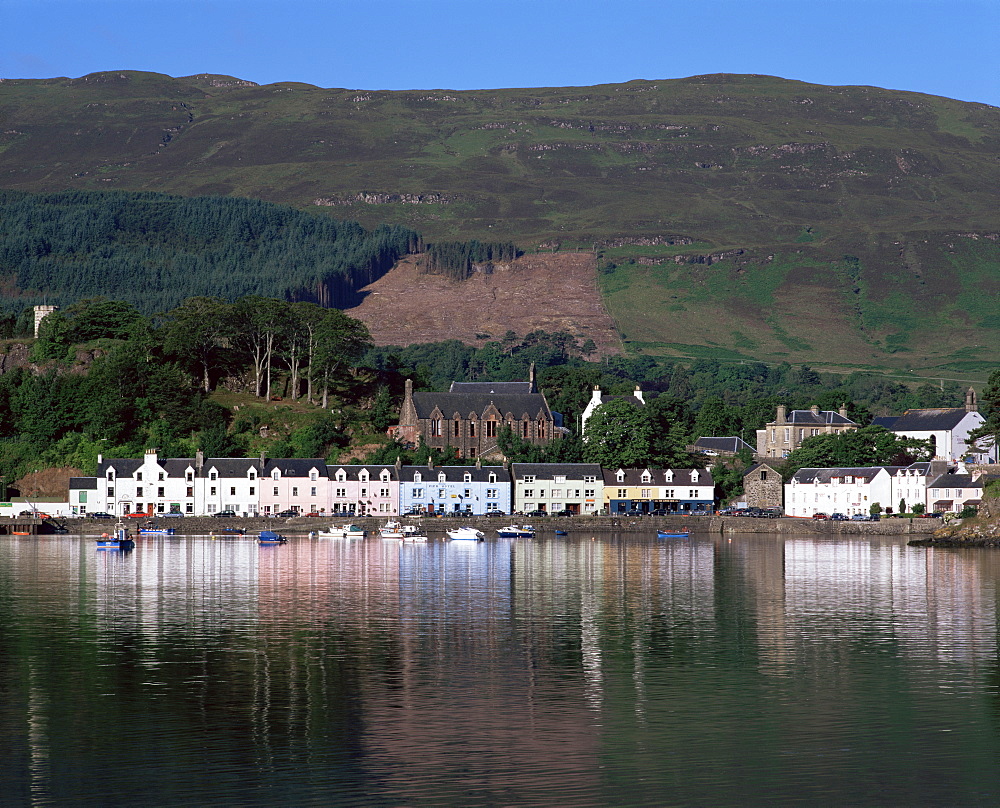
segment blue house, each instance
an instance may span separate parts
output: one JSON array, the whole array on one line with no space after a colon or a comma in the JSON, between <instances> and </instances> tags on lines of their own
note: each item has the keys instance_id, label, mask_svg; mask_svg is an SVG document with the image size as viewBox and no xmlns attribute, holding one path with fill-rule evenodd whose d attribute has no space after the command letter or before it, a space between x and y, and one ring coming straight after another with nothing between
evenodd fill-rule
<instances>
[{"instance_id":1,"label":"blue house","mask_svg":"<svg viewBox=\"0 0 1000 808\"><path fill-rule=\"evenodd\" d=\"M400 498L400 513L452 513L461 512L477 515L484 515L492 513L509 513L511 508L511 476L508 468L501 466L401 466L399 474Z\"/></svg>"}]
</instances>

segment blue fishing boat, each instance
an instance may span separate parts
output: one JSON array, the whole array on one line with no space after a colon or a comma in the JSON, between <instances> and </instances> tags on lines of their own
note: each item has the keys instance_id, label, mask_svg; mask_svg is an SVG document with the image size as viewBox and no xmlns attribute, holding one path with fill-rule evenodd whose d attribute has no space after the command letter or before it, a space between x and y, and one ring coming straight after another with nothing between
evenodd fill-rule
<instances>
[{"instance_id":1,"label":"blue fishing boat","mask_svg":"<svg viewBox=\"0 0 1000 808\"><path fill-rule=\"evenodd\" d=\"M535 535L535 528L530 525L519 525L513 524L509 526L497 529L497 535L501 538L533 538Z\"/></svg>"},{"instance_id":2,"label":"blue fishing boat","mask_svg":"<svg viewBox=\"0 0 1000 808\"><path fill-rule=\"evenodd\" d=\"M274 545L287 543L286 537L273 531L268 530L264 530L259 533L258 541L260 545Z\"/></svg>"},{"instance_id":3,"label":"blue fishing boat","mask_svg":"<svg viewBox=\"0 0 1000 808\"><path fill-rule=\"evenodd\" d=\"M115 527L112 533L105 533L96 540L97 549L124 550L132 550L135 546L135 542L129 535L128 530L123 523L118 522Z\"/></svg>"},{"instance_id":4,"label":"blue fishing boat","mask_svg":"<svg viewBox=\"0 0 1000 808\"><path fill-rule=\"evenodd\" d=\"M147 525L138 528L138 535L176 535L176 529L172 527L165 527L157 525Z\"/></svg>"},{"instance_id":5,"label":"blue fishing boat","mask_svg":"<svg viewBox=\"0 0 1000 808\"><path fill-rule=\"evenodd\" d=\"M688 538L690 533L689 529L685 529L678 531L668 531L658 530L657 533L658 538L664 539L665 538Z\"/></svg>"}]
</instances>

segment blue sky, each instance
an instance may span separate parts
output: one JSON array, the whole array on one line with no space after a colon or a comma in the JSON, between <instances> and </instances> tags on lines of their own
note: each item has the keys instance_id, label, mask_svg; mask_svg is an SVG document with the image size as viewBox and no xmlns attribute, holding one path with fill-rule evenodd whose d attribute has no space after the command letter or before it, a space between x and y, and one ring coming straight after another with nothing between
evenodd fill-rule
<instances>
[{"instance_id":1,"label":"blue sky","mask_svg":"<svg viewBox=\"0 0 1000 808\"><path fill-rule=\"evenodd\" d=\"M329 87L368 89L454 89L586 85L642 79L665 79L717 72L766 74L824 84L863 84L935 94L1000 106L1000 0L655 0L554 1L346 0L267 2L239 0L0 0L0 78L75 77L101 70L138 69L178 76L222 72L262 83L291 80Z\"/></svg>"}]
</instances>

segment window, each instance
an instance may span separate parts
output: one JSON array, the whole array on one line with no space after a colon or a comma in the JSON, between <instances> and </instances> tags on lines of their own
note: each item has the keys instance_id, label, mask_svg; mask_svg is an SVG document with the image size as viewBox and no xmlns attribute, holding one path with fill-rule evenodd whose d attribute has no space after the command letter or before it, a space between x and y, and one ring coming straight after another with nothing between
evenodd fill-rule
<instances>
[{"instance_id":1,"label":"window","mask_svg":"<svg viewBox=\"0 0 1000 808\"><path fill-rule=\"evenodd\" d=\"M274 487L273 490L273 496L277 497L279 494L279 489L278 487Z\"/></svg>"},{"instance_id":2,"label":"window","mask_svg":"<svg viewBox=\"0 0 1000 808\"><path fill-rule=\"evenodd\" d=\"M422 488L412 488L412 498L419 499L423 498L424 493Z\"/></svg>"},{"instance_id":3,"label":"window","mask_svg":"<svg viewBox=\"0 0 1000 808\"><path fill-rule=\"evenodd\" d=\"M335 489L335 496L339 498L346 498L346 488L341 487Z\"/></svg>"},{"instance_id":4,"label":"window","mask_svg":"<svg viewBox=\"0 0 1000 808\"><path fill-rule=\"evenodd\" d=\"M528 489L524 490L524 496L527 498L533 498L534 496L534 490L532 489Z\"/></svg>"},{"instance_id":5,"label":"window","mask_svg":"<svg viewBox=\"0 0 1000 808\"><path fill-rule=\"evenodd\" d=\"M566 475L554 475L553 482L555 484L566 484Z\"/></svg>"},{"instance_id":6,"label":"window","mask_svg":"<svg viewBox=\"0 0 1000 808\"><path fill-rule=\"evenodd\" d=\"M313 497L317 496L317 487L310 487L310 496Z\"/></svg>"},{"instance_id":7,"label":"window","mask_svg":"<svg viewBox=\"0 0 1000 808\"><path fill-rule=\"evenodd\" d=\"M620 470L616 472L616 481L620 483L620 482L624 482L625 476L625 475L624 471Z\"/></svg>"},{"instance_id":8,"label":"window","mask_svg":"<svg viewBox=\"0 0 1000 808\"><path fill-rule=\"evenodd\" d=\"M164 474L163 472L159 472L158 475L158 481L164 481Z\"/></svg>"},{"instance_id":9,"label":"window","mask_svg":"<svg viewBox=\"0 0 1000 808\"><path fill-rule=\"evenodd\" d=\"M446 497L446 493L445 489L442 488L438 490L438 498L442 499Z\"/></svg>"},{"instance_id":10,"label":"window","mask_svg":"<svg viewBox=\"0 0 1000 808\"><path fill-rule=\"evenodd\" d=\"M672 470L668 470L665 475L665 482L670 483L674 482L673 481L673 474Z\"/></svg>"},{"instance_id":11,"label":"window","mask_svg":"<svg viewBox=\"0 0 1000 808\"><path fill-rule=\"evenodd\" d=\"M623 488L619 488L618 491L618 498L620 499L624 499L627 495L627 489Z\"/></svg>"},{"instance_id":12,"label":"window","mask_svg":"<svg viewBox=\"0 0 1000 808\"><path fill-rule=\"evenodd\" d=\"M528 434L528 421L522 421L521 426L521 438L527 438Z\"/></svg>"},{"instance_id":13,"label":"window","mask_svg":"<svg viewBox=\"0 0 1000 808\"><path fill-rule=\"evenodd\" d=\"M667 489L665 492L665 498L670 499L675 499L675 490L673 489Z\"/></svg>"},{"instance_id":14,"label":"window","mask_svg":"<svg viewBox=\"0 0 1000 808\"><path fill-rule=\"evenodd\" d=\"M469 437L474 439L476 436L476 425L475 421L470 420L468 425Z\"/></svg>"},{"instance_id":15,"label":"window","mask_svg":"<svg viewBox=\"0 0 1000 808\"><path fill-rule=\"evenodd\" d=\"M460 421L456 419L453 422L453 437L460 437Z\"/></svg>"},{"instance_id":16,"label":"window","mask_svg":"<svg viewBox=\"0 0 1000 808\"><path fill-rule=\"evenodd\" d=\"M211 496L215 496L217 494L217 490L214 486L210 488L210 494Z\"/></svg>"},{"instance_id":17,"label":"window","mask_svg":"<svg viewBox=\"0 0 1000 808\"><path fill-rule=\"evenodd\" d=\"M430 429L432 437L437 437L441 436L441 419L430 419Z\"/></svg>"},{"instance_id":18,"label":"window","mask_svg":"<svg viewBox=\"0 0 1000 808\"><path fill-rule=\"evenodd\" d=\"M256 475L255 471L251 469L248 476L249 476L249 480L253 481L254 480L256 479Z\"/></svg>"},{"instance_id":19,"label":"window","mask_svg":"<svg viewBox=\"0 0 1000 808\"><path fill-rule=\"evenodd\" d=\"M551 493L552 498L562 498L562 493L563 495L562 489L553 489Z\"/></svg>"},{"instance_id":20,"label":"window","mask_svg":"<svg viewBox=\"0 0 1000 808\"><path fill-rule=\"evenodd\" d=\"M193 487L190 486L186 488L186 496L189 497L193 497Z\"/></svg>"},{"instance_id":21,"label":"window","mask_svg":"<svg viewBox=\"0 0 1000 808\"><path fill-rule=\"evenodd\" d=\"M585 489L585 497L588 498L594 498L595 496L595 489Z\"/></svg>"},{"instance_id":22,"label":"window","mask_svg":"<svg viewBox=\"0 0 1000 808\"><path fill-rule=\"evenodd\" d=\"M497 422L494 420L487 420L485 423L485 436L489 438L495 438L497 434Z\"/></svg>"},{"instance_id":23,"label":"window","mask_svg":"<svg viewBox=\"0 0 1000 808\"><path fill-rule=\"evenodd\" d=\"M157 492L157 496L162 498L163 496L164 498L164 487L158 487Z\"/></svg>"},{"instance_id":24,"label":"window","mask_svg":"<svg viewBox=\"0 0 1000 808\"><path fill-rule=\"evenodd\" d=\"M760 471L760 478L759 476L760 481L766 481L767 479L767 472L765 471Z\"/></svg>"},{"instance_id":25,"label":"window","mask_svg":"<svg viewBox=\"0 0 1000 808\"><path fill-rule=\"evenodd\" d=\"M292 490L292 496L294 497L298 497L298 487L293 487Z\"/></svg>"},{"instance_id":26,"label":"window","mask_svg":"<svg viewBox=\"0 0 1000 808\"><path fill-rule=\"evenodd\" d=\"M535 475L524 475L523 479L523 483L528 484L535 484Z\"/></svg>"},{"instance_id":27,"label":"window","mask_svg":"<svg viewBox=\"0 0 1000 808\"><path fill-rule=\"evenodd\" d=\"M390 498L390 489L386 487L379 488L379 498Z\"/></svg>"},{"instance_id":28,"label":"window","mask_svg":"<svg viewBox=\"0 0 1000 808\"><path fill-rule=\"evenodd\" d=\"M641 497L645 499L649 499L650 497L650 490L652 489L641 489Z\"/></svg>"},{"instance_id":29,"label":"window","mask_svg":"<svg viewBox=\"0 0 1000 808\"><path fill-rule=\"evenodd\" d=\"M540 420L537 426L538 430L537 435L539 439L545 439L545 422Z\"/></svg>"},{"instance_id":30,"label":"window","mask_svg":"<svg viewBox=\"0 0 1000 808\"><path fill-rule=\"evenodd\" d=\"M471 497L471 489L467 488L464 489L463 498L467 498Z\"/></svg>"},{"instance_id":31,"label":"window","mask_svg":"<svg viewBox=\"0 0 1000 808\"><path fill-rule=\"evenodd\" d=\"M249 494L250 496L254 496L255 494L255 487L251 486L249 489Z\"/></svg>"},{"instance_id":32,"label":"window","mask_svg":"<svg viewBox=\"0 0 1000 808\"><path fill-rule=\"evenodd\" d=\"M591 483L591 484L596 482L596 476L592 475L585 475L583 479L584 483Z\"/></svg>"},{"instance_id":33,"label":"window","mask_svg":"<svg viewBox=\"0 0 1000 808\"><path fill-rule=\"evenodd\" d=\"M444 472L440 472L438 476L438 483L442 483L446 482L446 476Z\"/></svg>"},{"instance_id":34,"label":"window","mask_svg":"<svg viewBox=\"0 0 1000 808\"><path fill-rule=\"evenodd\" d=\"M415 472L417 473L414 473L413 481L414 483L418 483L422 482L422 476L419 472Z\"/></svg>"},{"instance_id":35,"label":"window","mask_svg":"<svg viewBox=\"0 0 1000 808\"><path fill-rule=\"evenodd\" d=\"M497 497L497 489L486 489L486 496L489 500Z\"/></svg>"},{"instance_id":36,"label":"window","mask_svg":"<svg viewBox=\"0 0 1000 808\"><path fill-rule=\"evenodd\" d=\"M280 470L276 469L272 471L272 479L275 480L279 480L280 478Z\"/></svg>"},{"instance_id":37,"label":"window","mask_svg":"<svg viewBox=\"0 0 1000 808\"><path fill-rule=\"evenodd\" d=\"M230 494L231 496L235 496L236 494L236 488L234 487L230 487Z\"/></svg>"},{"instance_id":38,"label":"window","mask_svg":"<svg viewBox=\"0 0 1000 808\"><path fill-rule=\"evenodd\" d=\"M491 485L492 484L497 482L497 477L495 473L490 473L488 476L488 481Z\"/></svg>"},{"instance_id":39,"label":"window","mask_svg":"<svg viewBox=\"0 0 1000 808\"><path fill-rule=\"evenodd\" d=\"M470 473L464 473L463 476L463 482L467 483L471 482L472 477Z\"/></svg>"},{"instance_id":40,"label":"window","mask_svg":"<svg viewBox=\"0 0 1000 808\"><path fill-rule=\"evenodd\" d=\"M136 512L140 512L144 510L144 507L142 502L137 502L136 505Z\"/></svg>"},{"instance_id":41,"label":"window","mask_svg":"<svg viewBox=\"0 0 1000 808\"><path fill-rule=\"evenodd\" d=\"M186 474L186 482L193 482L193 473L189 471Z\"/></svg>"},{"instance_id":42,"label":"window","mask_svg":"<svg viewBox=\"0 0 1000 808\"><path fill-rule=\"evenodd\" d=\"M696 484L699 480L699 473L696 469L691 472L691 481Z\"/></svg>"},{"instance_id":43,"label":"window","mask_svg":"<svg viewBox=\"0 0 1000 808\"><path fill-rule=\"evenodd\" d=\"M310 481L315 481L318 479L316 471L311 471L310 474Z\"/></svg>"},{"instance_id":44,"label":"window","mask_svg":"<svg viewBox=\"0 0 1000 808\"><path fill-rule=\"evenodd\" d=\"M193 514L194 510L194 508L193 503L187 503L185 509L187 514Z\"/></svg>"},{"instance_id":45,"label":"window","mask_svg":"<svg viewBox=\"0 0 1000 808\"><path fill-rule=\"evenodd\" d=\"M140 486L136 488L136 496L143 496L143 488L144 487Z\"/></svg>"},{"instance_id":46,"label":"window","mask_svg":"<svg viewBox=\"0 0 1000 808\"><path fill-rule=\"evenodd\" d=\"M114 479L114 473L113 471L109 471L108 473L107 471L107 480L109 481L113 481Z\"/></svg>"},{"instance_id":47,"label":"window","mask_svg":"<svg viewBox=\"0 0 1000 808\"><path fill-rule=\"evenodd\" d=\"M109 498L114 496L114 488L110 487L108 487L107 491L107 495Z\"/></svg>"},{"instance_id":48,"label":"window","mask_svg":"<svg viewBox=\"0 0 1000 808\"><path fill-rule=\"evenodd\" d=\"M644 471L641 476L641 483L651 483L651 476L648 471Z\"/></svg>"},{"instance_id":49,"label":"window","mask_svg":"<svg viewBox=\"0 0 1000 808\"><path fill-rule=\"evenodd\" d=\"M210 473L210 480L215 481L217 478L217 473L213 471L213 472Z\"/></svg>"},{"instance_id":50,"label":"window","mask_svg":"<svg viewBox=\"0 0 1000 808\"><path fill-rule=\"evenodd\" d=\"M790 441L790 432L791 432L790 428L785 428L784 431L784 442L787 443Z\"/></svg>"},{"instance_id":51,"label":"window","mask_svg":"<svg viewBox=\"0 0 1000 808\"><path fill-rule=\"evenodd\" d=\"M689 498L693 499L697 497L697 490L695 489L690 489L689 492Z\"/></svg>"}]
</instances>

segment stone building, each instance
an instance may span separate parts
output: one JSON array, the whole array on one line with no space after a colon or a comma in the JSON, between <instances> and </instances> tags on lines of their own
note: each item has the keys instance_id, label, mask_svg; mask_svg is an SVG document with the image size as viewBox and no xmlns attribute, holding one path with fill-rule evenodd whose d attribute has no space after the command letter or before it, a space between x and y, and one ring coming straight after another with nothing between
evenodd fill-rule
<instances>
[{"instance_id":1,"label":"stone building","mask_svg":"<svg viewBox=\"0 0 1000 808\"><path fill-rule=\"evenodd\" d=\"M749 467L744 474L743 478L744 498L748 507L766 508L771 507L783 507L784 486L781 475L772 467L765 463L758 463Z\"/></svg>"},{"instance_id":2,"label":"stone building","mask_svg":"<svg viewBox=\"0 0 1000 808\"><path fill-rule=\"evenodd\" d=\"M834 434L856 429L859 425L848 418L846 406L842 405L838 412L830 411L822 411L815 405L808 410L794 410L788 414L785 405L778 405L775 420L766 424L765 428L757 430L757 455L761 458L780 458L785 457L800 446L805 438L823 434Z\"/></svg>"},{"instance_id":3,"label":"stone building","mask_svg":"<svg viewBox=\"0 0 1000 808\"><path fill-rule=\"evenodd\" d=\"M415 445L425 445L440 449L453 446L461 458L498 454L497 439L503 426L509 426L516 436L536 445L546 445L562 434L561 418L550 410L544 395L537 388L534 364L527 382L453 382L447 393L413 392L411 380L407 380L399 423L394 432L401 441Z\"/></svg>"}]
</instances>

